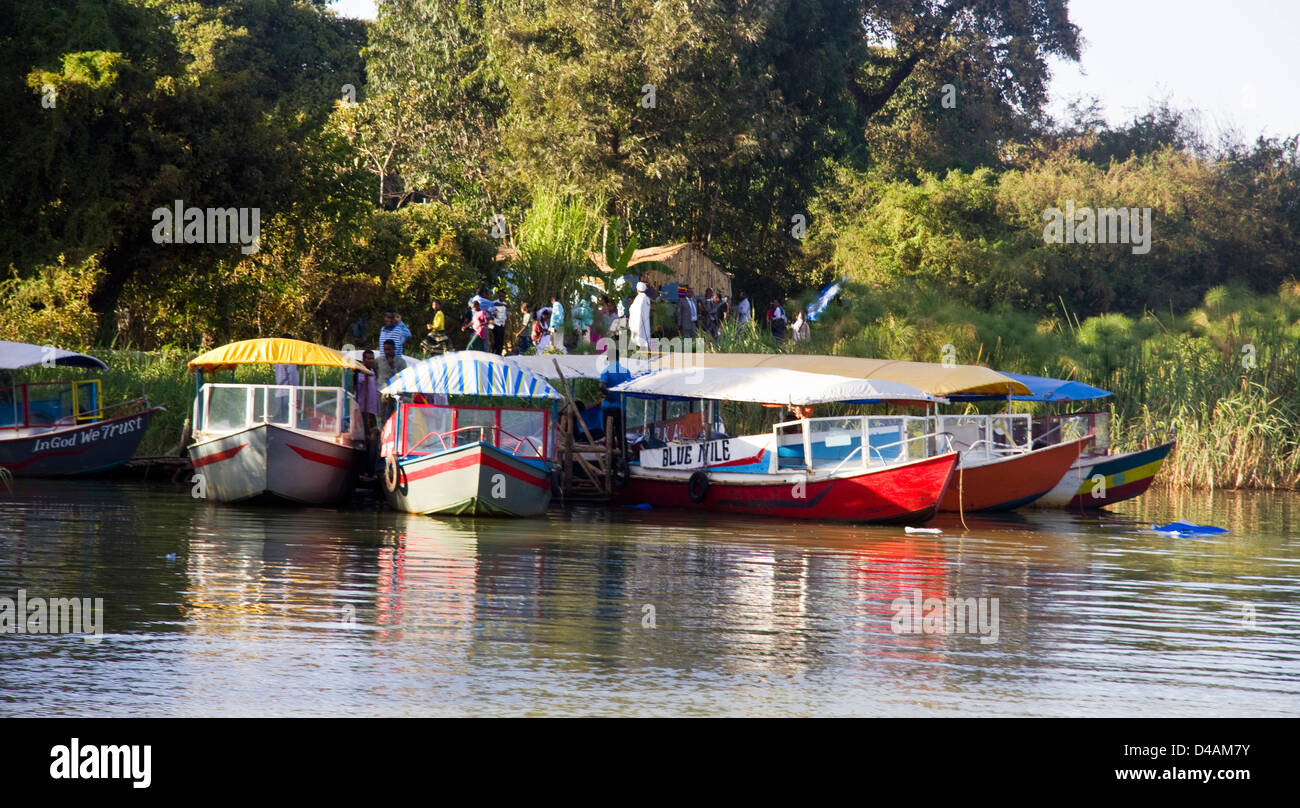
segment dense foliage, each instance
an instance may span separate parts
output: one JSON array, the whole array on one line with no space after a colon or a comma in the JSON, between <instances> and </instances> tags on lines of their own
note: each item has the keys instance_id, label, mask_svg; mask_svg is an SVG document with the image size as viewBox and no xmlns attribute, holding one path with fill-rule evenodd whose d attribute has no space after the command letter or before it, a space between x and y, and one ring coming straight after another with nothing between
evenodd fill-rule
<instances>
[{"instance_id":1,"label":"dense foliage","mask_svg":"<svg viewBox=\"0 0 1300 808\"><path fill-rule=\"evenodd\" d=\"M0 0L0 101L10 113L0 207L0 337L78 348L180 349L285 331L333 344L372 342L383 310L395 306L420 335L434 298L443 300L453 329L474 289L509 279L534 303L578 289L595 251L617 265L634 247L697 241L761 304L775 296L803 296L833 278L849 278L850 291L799 349L933 359L949 344L962 358L1024 371L1070 375L1117 389L1117 414L1130 423L1173 421L1225 441L1212 423L1250 423L1281 447L1296 445L1294 270L1300 258L1300 140L1207 143L1191 114L1157 103L1124 126L1108 126L1085 100L1066 121L1045 115L1049 58L1077 59L1080 39L1064 0L380 0L375 23L341 19L320 0ZM1047 237L1052 209L1150 212L1149 245L1122 243L1054 242ZM185 207L258 211L257 243L201 238L159 240L158 210ZM722 346L790 350L760 334L728 327ZM1247 483L1295 481L1289 461ZM1258 365L1247 373L1235 364L1243 344L1258 348ZM1195 478L1224 483L1208 449Z\"/></svg>"}]
</instances>

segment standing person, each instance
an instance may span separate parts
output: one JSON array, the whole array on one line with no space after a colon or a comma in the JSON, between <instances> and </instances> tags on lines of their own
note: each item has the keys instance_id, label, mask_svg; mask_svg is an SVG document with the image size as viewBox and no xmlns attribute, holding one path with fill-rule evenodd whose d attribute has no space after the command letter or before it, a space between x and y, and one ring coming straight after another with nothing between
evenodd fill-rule
<instances>
[{"instance_id":1,"label":"standing person","mask_svg":"<svg viewBox=\"0 0 1300 808\"><path fill-rule=\"evenodd\" d=\"M590 302L586 297L580 296L575 305L572 318L578 345L584 340L591 341L591 329L593 322L593 315Z\"/></svg>"},{"instance_id":2,"label":"standing person","mask_svg":"<svg viewBox=\"0 0 1300 808\"><path fill-rule=\"evenodd\" d=\"M362 477L362 481L373 481L378 449L378 388L376 376L357 372L355 387L359 406L362 414L366 444L367 460ZM362 363L373 373L376 369L375 353L368 349L363 352Z\"/></svg>"},{"instance_id":3,"label":"standing person","mask_svg":"<svg viewBox=\"0 0 1300 808\"><path fill-rule=\"evenodd\" d=\"M542 354L551 343L549 324L551 310L548 306L539 310L534 318L532 333L532 341L538 354Z\"/></svg>"},{"instance_id":4,"label":"standing person","mask_svg":"<svg viewBox=\"0 0 1300 808\"><path fill-rule=\"evenodd\" d=\"M786 318L784 310L778 301L773 300L769 312L771 331L773 337L779 340L784 339L786 328Z\"/></svg>"},{"instance_id":5,"label":"standing person","mask_svg":"<svg viewBox=\"0 0 1300 808\"><path fill-rule=\"evenodd\" d=\"M404 357L396 353L395 340L389 339L383 343L382 355L376 358L375 365L375 379L376 389L381 391L397 373L406 368L406 361ZM381 421L385 421L395 408L392 397L383 399L382 406Z\"/></svg>"},{"instance_id":6,"label":"standing person","mask_svg":"<svg viewBox=\"0 0 1300 808\"><path fill-rule=\"evenodd\" d=\"M706 333L713 337L716 328L716 307L714 301L714 293L712 288L706 288L702 302L703 311L702 324Z\"/></svg>"},{"instance_id":7,"label":"standing person","mask_svg":"<svg viewBox=\"0 0 1300 808\"><path fill-rule=\"evenodd\" d=\"M380 331L379 338L380 345L390 339L395 342L397 356L403 356L403 344L411 338L412 334L409 328L402 321L401 317L396 311L389 309L383 313L383 326Z\"/></svg>"},{"instance_id":8,"label":"standing person","mask_svg":"<svg viewBox=\"0 0 1300 808\"><path fill-rule=\"evenodd\" d=\"M297 365L287 364L275 364L274 369L274 383L278 386L298 387L299 383L299 369ZM275 396L277 403L277 409L276 422L287 423L289 419L289 404L292 391L282 390L277 390ZM290 334L286 332L281 334L282 339L291 340L296 339Z\"/></svg>"},{"instance_id":9,"label":"standing person","mask_svg":"<svg viewBox=\"0 0 1300 808\"><path fill-rule=\"evenodd\" d=\"M427 354L440 354L445 352L448 340L445 329L445 314L441 309L439 301L435 299L431 303L433 313L426 337L423 342L422 347Z\"/></svg>"},{"instance_id":10,"label":"standing person","mask_svg":"<svg viewBox=\"0 0 1300 808\"><path fill-rule=\"evenodd\" d=\"M473 302L477 301L481 310L488 312L495 306L495 301L487 295L487 291L486 287L479 287L475 295L470 299L469 306L471 310L470 316L472 317L472 306Z\"/></svg>"},{"instance_id":11,"label":"standing person","mask_svg":"<svg viewBox=\"0 0 1300 808\"><path fill-rule=\"evenodd\" d=\"M679 286L678 295L677 318L678 329L682 338L687 339L694 338L696 334L696 327L698 320L698 309L694 298L688 285Z\"/></svg>"},{"instance_id":12,"label":"standing person","mask_svg":"<svg viewBox=\"0 0 1300 808\"><path fill-rule=\"evenodd\" d=\"M497 299L491 312L491 341L492 345L491 352L497 355L504 355L505 330L508 311L505 289L497 289Z\"/></svg>"},{"instance_id":13,"label":"standing person","mask_svg":"<svg viewBox=\"0 0 1300 808\"><path fill-rule=\"evenodd\" d=\"M560 297L557 293L552 295L552 301L551 312L549 322L549 329L552 336L552 344L559 346L563 346L565 336L564 332L565 328L565 310L560 299Z\"/></svg>"},{"instance_id":14,"label":"standing person","mask_svg":"<svg viewBox=\"0 0 1300 808\"><path fill-rule=\"evenodd\" d=\"M515 335L515 354L522 355L528 352L534 344L532 333L535 327L534 317L527 300L520 303L521 319L521 327Z\"/></svg>"},{"instance_id":15,"label":"standing person","mask_svg":"<svg viewBox=\"0 0 1300 808\"><path fill-rule=\"evenodd\" d=\"M809 339L810 335L810 327L805 317L804 311L801 309L798 314L797 318L792 327L792 337L795 342L800 342Z\"/></svg>"},{"instance_id":16,"label":"standing person","mask_svg":"<svg viewBox=\"0 0 1300 808\"><path fill-rule=\"evenodd\" d=\"M737 322L742 325L751 322L752 318L752 307L746 291L742 289L739 292L739 300L737 304Z\"/></svg>"},{"instance_id":17,"label":"standing person","mask_svg":"<svg viewBox=\"0 0 1300 808\"><path fill-rule=\"evenodd\" d=\"M645 282L637 282L637 294L630 307L628 317L629 321L630 341L632 346L649 350L651 335L651 303L647 293L648 287Z\"/></svg>"},{"instance_id":18,"label":"standing person","mask_svg":"<svg viewBox=\"0 0 1300 808\"><path fill-rule=\"evenodd\" d=\"M488 331L489 315L480 305L478 298L471 300L470 306L472 313L471 322L462 327L462 331L472 331L472 335L466 346L466 350L488 351Z\"/></svg>"},{"instance_id":19,"label":"standing person","mask_svg":"<svg viewBox=\"0 0 1300 808\"><path fill-rule=\"evenodd\" d=\"M713 294L714 327L713 332L714 339L720 339L720 335L722 324L726 321L729 311L729 307L727 303L721 296L720 291L715 290Z\"/></svg>"}]
</instances>

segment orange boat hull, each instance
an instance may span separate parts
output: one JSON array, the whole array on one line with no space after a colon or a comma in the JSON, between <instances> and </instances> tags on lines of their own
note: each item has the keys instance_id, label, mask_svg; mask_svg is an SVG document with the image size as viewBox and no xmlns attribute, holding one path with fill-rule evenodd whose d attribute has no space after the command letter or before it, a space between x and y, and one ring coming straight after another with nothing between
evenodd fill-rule
<instances>
[{"instance_id":1,"label":"orange boat hull","mask_svg":"<svg viewBox=\"0 0 1300 808\"><path fill-rule=\"evenodd\" d=\"M960 463L940 504L940 511L954 512L992 511L1013 509L1031 503L1051 491L1062 479L1076 460L1085 444L1091 441L1093 437L1088 437L1047 447L1023 454L1011 456L973 467L963 467Z\"/></svg>"}]
</instances>

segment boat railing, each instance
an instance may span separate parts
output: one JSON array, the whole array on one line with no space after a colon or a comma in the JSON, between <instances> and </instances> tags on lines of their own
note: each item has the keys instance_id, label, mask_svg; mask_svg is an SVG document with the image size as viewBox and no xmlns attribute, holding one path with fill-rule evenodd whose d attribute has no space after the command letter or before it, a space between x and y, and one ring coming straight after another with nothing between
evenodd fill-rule
<instances>
[{"instance_id":1,"label":"boat railing","mask_svg":"<svg viewBox=\"0 0 1300 808\"><path fill-rule=\"evenodd\" d=\"M1040 448L1093 435L1094 441L1082 451L1082 457L1106 455L1110 449L1110 413L1098 411L1068 414L1034 416L1033 421L1033 448Z\"/></svg>"},{"instance_id":2,"label":"boat railing","mask_svg":"<svg viewBox=\"0 0 1300 808\"><path fill-rule=\"evenodd\" d=\"M28 382L0 388L0 429L57 428L94 422L102 419L107 408L100 407L100 379L69 381Z\"/></svg>"},{"instance_id":3,"label":"boat railing","mask_svg":"<svg viewBox=\"0 0 1300 808\"><path fill-rule=\"evenodd\" d=\"M951 449L951 438L931 431L932 422L927 419L902 416L851 415L795 420L778 423L772 426L776 449L771 470L777 471L783 468L831 469L833 474L856 460L860 467L921 459L939 451L940 440Z\"/></svg>"},{"instance_id":4,"label":"boat railing","mask_svg":"<svg viewBox=\"0 0 1300 808\"><path fill-rule=\"evenodd\" d=\"M148 409L149 403L147 398L142 397L88 410L81 411L74 415L65 415L50 422L35 424L13 424L0 426L0 430L7 429L52 430L85 424L92 424L104 420L132 414Z\"/></svg>"},{"instance_id":5,"label":"boat railing","mask_svg":"<svg viewBox=\"0 0 1300 808\"><path fill-rule=\"evenodd\" d=\"M912 442L936 440L934 446L938 446L938 439L942 439L946 447L941 450L936 450L936 455L952 451L952 445L951 436L944 433L929 433L909 437L891 443L880 445L868 445L868 462L862 465L867 466L871 464L872 454L877 455L874 459L885 465L892 463L906 462L912 458L910 452L901 452L893 458L886 458L884 450L897 446L909 446ZM863 446L859 446L831 470L830 474L835 474L852 459L861 452Z\"/></svg>"},{"instance_id":6,"label":"boat railing","mask_svg":"<svg viewBox=\"0 0 1300 808\"><path fill-rule=\"evenodd\" d=\"M1006 413L998 414L939 415L938 430L952 436L952 443L961 451L981 450L991 457L1026 453L1034 447L1032 415L1025 413Z\"/></svg>"},{"instance_id":7,"label":"boat railing","mask_svg":"<svg viewBox=\"0 0 1300 808\"><path fill-rule=\"evenodd\" d=\"M491 425L471 425L443 432L431 432L406 449L407 454L423 454L421 447L432 439L437 438L441 448L435 449L430 445L433 451L446 451L468 445L475 442L487 443L515 456L539 458L543 457L543 452L529 436L517 436L502 428ZM480 436L474 441L462 441L458 438L475 431ZM503 445L508 440L514 444L508 449ZM520 451L526 446L531 450L531 454Z\"/></svg>"},{"instance_id":8,"label":"boat railing","mask_svg":"<svg viewBox=\"0 0 1300 808\"><path fill-rule=\"evenodd\" d=\"M208 383L204 385L196 399L194 419L196 432L212 434L230 433L265 424L277 426L292 430L333 435L345 435L359 432L362 426L359 407L355 398L340 387L225 384Z\"/></svg>"}]
</instances>

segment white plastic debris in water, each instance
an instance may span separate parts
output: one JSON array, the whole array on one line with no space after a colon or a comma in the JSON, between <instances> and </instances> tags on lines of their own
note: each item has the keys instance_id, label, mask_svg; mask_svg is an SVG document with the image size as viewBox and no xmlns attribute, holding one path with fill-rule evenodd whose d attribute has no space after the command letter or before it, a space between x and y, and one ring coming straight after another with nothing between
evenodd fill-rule
<instances>
[{"instance_id":1,"label":"white plastic debris in water","mask_svg":"<svg viewBox=\"0 0 1300 808\"><path fill-rule=\"evenodd\" d=\"M936 528L923 528L919 527L905 526L905 533L941 534L943 530Z\"/></svg>"}]
</instances>

